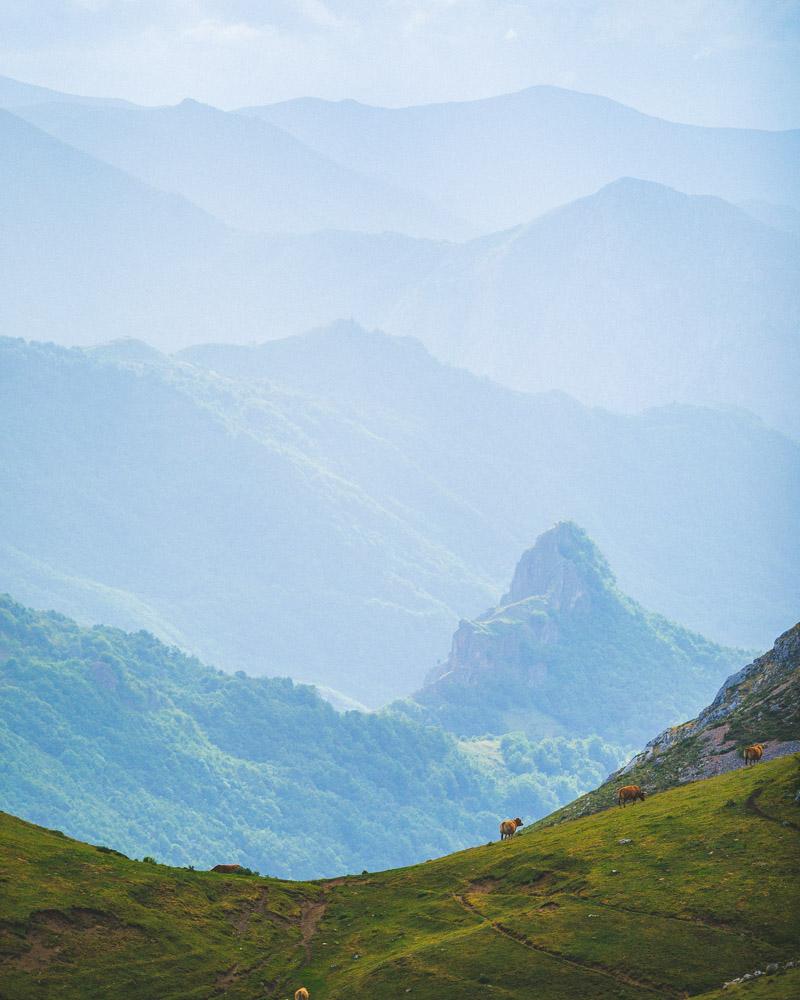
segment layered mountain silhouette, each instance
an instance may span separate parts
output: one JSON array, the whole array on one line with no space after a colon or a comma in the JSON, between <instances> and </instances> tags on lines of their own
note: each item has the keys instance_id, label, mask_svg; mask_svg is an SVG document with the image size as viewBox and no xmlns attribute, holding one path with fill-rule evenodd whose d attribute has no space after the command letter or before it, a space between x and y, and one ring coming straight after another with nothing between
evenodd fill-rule
<instances>
[{"instance_id":1,"label":"layered mountain silhouette","mask_svg":"<svg viewBox=\"0 0 800 1000\"><path fill-rule=\"evenodd\" d=\"M282 129L267 122L232 114L189 99L176 106L157 108L126 108L57 102L15 109L18 114L53 136L160 189L179 193L221 220L239 229L275 233L300 233L333 228L372 232L398 230L420 236L464 234L468 228L420 195L406 193L390 182L371 178L331 160Z\"/></svg>"},{"instance_id":2,"label":"layered mountain silhouette","mask_svg":"<svg viewBox=\"0 0 800 1000\"><path fill-rule=\"evenodd\" d=\"M735 202L756 198L800 207L800 184L795 166L800 154L800 131L774 132L683 125L648 116L606 98L548 86L536 86L511 94L480 100L393 109L369 106L350 100L334 102L307 98L242 110L288 130L304 142L338 161L424 194L459 217L471 219L485 231L507 227L589 193L622 176L634 176L668 185L690 194L716 195Z\"/></svg>"},{"instance_id":3,"label":"layered mountain silhouette","mask_svg":"<svg viewBox=\"0 0 800 1000\"><path fill-rule=\"evenodd\" d=\"M716 198L691 197L657 184L626 178L526 225L468 243L410 291L386 324L388 330L417 335L440 357L523 389L560 388L587 402L628 409L674 401L745 406L796 436L800 430L800 408L791 387L800 377L795 342L800 316L800 239L766 226L739 209Z\"/></svg>"},{"instance_id":4,"label":"layered mountain silhouette","mask_svg":"<svg viewBox=\"0 0 800 1000\"><path fill-rule=\"evenodd\" d=\"M80 344L133 335L168 350L214 340L263 341L351 315L395 334L419 336L440 358L523 389L566 390L586 402L631 410L672 401L746 407L792 435L800 434L800 416L793 387L800 377L794 336L800 313L796 277L800 252L799 236L759 221L743 210L714 198L693 198L652 183L626 179L526 225L460 244L421 240L395 233L326 232L268 237L236 231L165 189L182 191L229 218L234 214L196 186L221 184L218 198L238 201L242 223L255 221L274 197L288 210L292 202L263 163L265 136L253 144L248 130L268 130L269 125L198 106L145 110L50 105L31 111L80 125L86 116L143 122L99 129L106 138L97 151L146 178L148 184L5 113L0 116L0 207L7 222L0 239L7 264L0 279L0 309L5 328L33 337ZM302 203L347 206L348 199L324 195ZM186 147L180 156L171 148L185 132ZM249 171L247 184L232 168ZM231 159L212 152L231 148ZM372 203L358 194L360 207Z\"/></svg>"},{"instance_id":5,"label":"layered mountain silhouette","mask_svg":"<svg viewBox=\"0 0 800 1000\"><path fill-rule=\"evenodd\" d=\"M0 76L0 107L8 109L21 108L55 102L67 104L124 107L134 107L135 105L124 99L98 97L77 95L23 82L6 76Z\"/></svg>"},{"instance_id":6,"label":"layered mountain silhouette","mask_svg":"<svg viewBox=\"0 0 800 1000\"><path fill-rule=\"evenodd\" d=\"M435 668L406 710L415 715L414 703L422 708L421 716L466 737L517 730L536 736L567 733L583 736L595 733L637 743L667 718L677 721L700 703L730 669L744 659L741 650L724 649L646 610L620 592L607 562L585 533L573 523L562 522L547 532L519 559L510 588L496 607L458 626L447 661Z\"/></svg>"}]
</instances>

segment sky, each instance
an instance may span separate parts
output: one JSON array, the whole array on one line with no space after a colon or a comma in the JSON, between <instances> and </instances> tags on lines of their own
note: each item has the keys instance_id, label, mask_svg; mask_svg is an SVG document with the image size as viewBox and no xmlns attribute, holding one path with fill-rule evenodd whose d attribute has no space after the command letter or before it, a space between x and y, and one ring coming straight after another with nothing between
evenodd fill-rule
<instances>
[{"instance_id":1,"label":"sky","mask_svg":"<svg viewBox=\"0 0 800 1000\"><path fill-rule=\"evenodd\" d=\"M0 74L70 92L125 98L143 104L174 104L188 96L226 109L311 95L392 106L485 97L543 83L604 95L661 117L698 124L784 129L800 127L800 0L403 0L36 0L0 0Z\"/></svg>"}]
</instances>

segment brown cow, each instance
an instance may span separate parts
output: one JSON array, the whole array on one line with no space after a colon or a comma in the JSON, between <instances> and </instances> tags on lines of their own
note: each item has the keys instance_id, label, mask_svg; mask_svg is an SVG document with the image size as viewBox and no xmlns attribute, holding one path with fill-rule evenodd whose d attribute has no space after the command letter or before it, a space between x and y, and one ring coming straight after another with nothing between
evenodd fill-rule
<instances>
[{"instance_id":1,"label":"brown cow","mask_svg":"<svg viewBox=\"0 0 800 1000\"><path fill-rule=\"evenodd\" d=\"M508 819L501 822L500 826L501 840L510 839L514 836L518 828L522 827L524 822L518 817L514 819Z\"/></svg>"},{"instance_id":2,"label":"brown cow","mask_svg":"<svg viewBox=\"0 0 800 1000\"><path fill-rule=\"evenodd\" d=\"M310 995L308 990L304 986L295 991L294 1000L309 1000Z\"/></svg>"},{"instance_id":3,"label":"brown cow","mask_svg":"<svg viewBox=\"0 0 800 1000\"><path fill-rule=\"evenodd\" d=\"M756 743L749 746L743 750L743 754L745 765L755 764L762 759L764 749L764 745L760 743Z\"/></svg>"},{"instance_id":4,"label":"brown cow","mask_svg":"<svg viewBox=\"0 0 800 1000\"><path fill-rule=\"evenodd\" d=\"M212 872L227 873L236 873L244 870L240 864L218 864L211 869Z\"/></svg>"},{"instance_id":5,"label":"brown cow","mask_svg":"<svg viewBox=\"0 0 800 1000\"><path fill-rule=\"evenodd\" d=\"M639 785L629 785L621 787L618 791L618 805L624 807L629 801L635 804L636 800L645 801L645 794Z\"/></svg>"}]
</instances>

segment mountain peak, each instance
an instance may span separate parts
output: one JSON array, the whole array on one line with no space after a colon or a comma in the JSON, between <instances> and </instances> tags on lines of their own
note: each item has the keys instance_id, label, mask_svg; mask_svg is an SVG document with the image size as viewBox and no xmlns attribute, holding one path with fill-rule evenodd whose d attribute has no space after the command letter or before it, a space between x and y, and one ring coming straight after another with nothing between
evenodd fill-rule
<instances>
[{"instance_id":1,"label":"mountain peak","mask_svg":"<svg viewBox=\"0 0 800 1000\"><path fill-rule=\"evenodd\" d=\"M535 596L544 597L554 610L571 610L585 597L614 583L613 574L605 558L584 531L575 522L565 521L557 524L539 537L533 547L523 554L516 568L509 592L502 599L502 604L511 604Z\"/></svg>"}]
</instances>

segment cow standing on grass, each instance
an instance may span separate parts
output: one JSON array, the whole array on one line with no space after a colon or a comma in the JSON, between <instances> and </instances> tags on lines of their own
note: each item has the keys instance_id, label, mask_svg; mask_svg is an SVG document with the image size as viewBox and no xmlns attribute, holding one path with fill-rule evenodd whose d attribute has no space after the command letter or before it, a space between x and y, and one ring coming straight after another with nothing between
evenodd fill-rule
<instances>
[{"instance_id":1,"label":"cow standing on grass","mask_svg":"<svg viewBox=\"0 0 800 1000\"><path fill-rule=\"evenodd\" d=\"M743 751L745 766L758 763L762 758L764 750L764 745L760 743L756 743L746 747Z\"/></svg>"},{"instance_id":2,"label":"cow standing on grass","mask_svg":"<svg viewBox=\"0 0 800 1000\"><path fill-rule=\"evenodd\" d=\"M618 792L618 805L623 807L629 802L635 803L638 800L645 801L645 794L639 785L628 785L620 788Z\"/></svg>"},{"instance_id":3,"label":"cow standing on grass","mask_svg":"<svg viewBox=\"0 0 800 1000\"><path fill-rule=\"evenodd\" d=\"M518 817L514 819L507 819L501 822L500 827L501 840L512 839L518 828L522 827L524 822Z\"/></svg>"}]
</instances>

